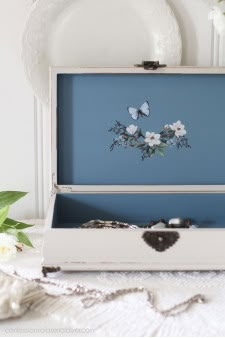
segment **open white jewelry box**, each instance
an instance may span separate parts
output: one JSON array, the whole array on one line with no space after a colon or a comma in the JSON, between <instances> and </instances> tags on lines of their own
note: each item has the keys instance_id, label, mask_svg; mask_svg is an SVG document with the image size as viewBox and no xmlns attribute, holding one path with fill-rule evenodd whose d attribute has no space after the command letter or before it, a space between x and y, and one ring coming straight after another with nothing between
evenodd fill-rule
<instances>
[{"instance_id":1,"label":"open white jewelry box","mask_svg":"<svg viewBox=\"0 0 225 338\"><path fill-rule=\"evenodd\" d=\"M53 194L51 199L44 239L43 254L43 265L47 272L58 268L65 270L192 270L225 269L225 94L225 68L162 68L155 70L135 68L96 68L82 69L52 68L51 73L52 151ZM81 224L93 219L114 220L140 225L162 218L167 220L174 217L191 218L199 229L171 229L155 230L143 228L133 229L86 229L78 228Z\"/></svg>"}]
</instances>

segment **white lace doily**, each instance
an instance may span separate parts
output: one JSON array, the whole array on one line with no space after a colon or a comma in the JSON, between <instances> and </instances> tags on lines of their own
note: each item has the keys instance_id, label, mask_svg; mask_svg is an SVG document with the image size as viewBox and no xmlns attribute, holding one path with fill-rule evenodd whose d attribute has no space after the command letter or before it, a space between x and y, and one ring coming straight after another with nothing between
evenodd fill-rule
<instances>
[{"instance_id":1,"label":"white lace doily","mask_svg":"<svg viewBox=\"0 0 225 338\"><path fill-rule=\"evenodd\" d=\"M50 279L68 285L82 284L91 288L98 288L102 290L110 290L138 286L146 287L156 292L159 308L166 308L191 296L198 293L204 294L209 301L205 304L196 304L188 311L176 317L170 317L166 318L154 312L146 301L146 294L130 294L113 301L96 305L88 309L83 308L79 297L73 296L61 299L59 303L48 302L32 310L51 317L72 328L88 328L92 330L92 336L176 336L180 337L189 336L224 336L225 330L224 314L225 310L225 272L218 272L213 271L209 272L117 272L113 273L101 272L69 272L65 273L61 272L49 275ZM34 278L41 277L41 249L43 230L43 226L38 225L29 230L35 249L26 249L18 255L16 260L9 263L0 264L0 269L8 273L15 271L26 278Z\"/></svg>"}]
</instances>

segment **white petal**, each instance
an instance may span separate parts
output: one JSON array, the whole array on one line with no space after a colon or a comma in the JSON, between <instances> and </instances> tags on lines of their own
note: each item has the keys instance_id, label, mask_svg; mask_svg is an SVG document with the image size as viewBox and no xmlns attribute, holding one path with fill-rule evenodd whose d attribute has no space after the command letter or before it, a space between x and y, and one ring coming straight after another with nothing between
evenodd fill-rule
<instances>
[{"instance_id":1,"label":"white petal","mask_svg":"<svg viewBox=\"0 0 225 338\"><path fill-rule=\"evenodd\" d=\"M132 135L136 133L134 132L136 132L138 127L134 125L129 125L126 129L126 131Z\"/></svg>"},{"instance_id":2,"label":"white petal","mask_svg":"<svg viewBox=\"0 0 225 338\"><path fill-rule=\"evenodd\" d=\"M186 134L186 130L177 130L175 133L175 134L177 137L184 136Z\"/></svg>"}]
</instances>

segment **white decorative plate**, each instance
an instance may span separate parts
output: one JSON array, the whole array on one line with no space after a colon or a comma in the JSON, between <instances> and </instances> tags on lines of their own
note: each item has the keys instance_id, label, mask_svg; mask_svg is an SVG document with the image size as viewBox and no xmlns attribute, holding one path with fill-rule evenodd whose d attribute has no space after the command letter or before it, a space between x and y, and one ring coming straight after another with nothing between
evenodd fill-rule
<instances>
[{"instance_id":1,"label":"white decorative plate","mask_svg":"<svg viewBox=\"0 0 225 338\"><path fill-rule=\"evenodd\" d=\"M48 103L48 80L49 66L80 66L84 67L91 66L131 66L144 60L158 60L169 65L179 65L181 60L181 38L179 28L173 12L165 0L47 0L36 0L33 6L25 28L23 39L22 54L26 72L36 95L43 103Z\"/></svg>"}]
</instances>

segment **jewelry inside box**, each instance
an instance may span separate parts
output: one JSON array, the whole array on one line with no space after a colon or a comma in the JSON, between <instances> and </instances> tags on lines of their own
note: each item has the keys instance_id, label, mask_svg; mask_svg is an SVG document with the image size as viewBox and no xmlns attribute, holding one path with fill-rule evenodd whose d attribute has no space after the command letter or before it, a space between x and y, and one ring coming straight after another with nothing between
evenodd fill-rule
<instances>
[{"instance_id":1,"label":"jewelry inside box","mask_svg":"<svg viewBox=\"0 0 225 338\"><path fill-rule=\"evenodd\" d=\"M104 220L96 219L98 220L91 220L86 223L81 224L79 228L98 228L98 229L102 228L106 229L110 228L117 229L115 228L126 229L138 229L142 228L159 229L184 228L189 229L193 229L198 228L198 225L193 224L193 220L192 222L191 219L173 218L168 220L168 223L165 219L161 219L157 221L151 221L147 224L141 225L140 226L123 222L118 221Z\"/></svg>"}]
</instances>

